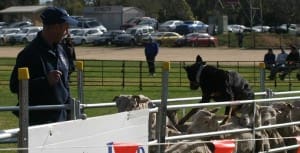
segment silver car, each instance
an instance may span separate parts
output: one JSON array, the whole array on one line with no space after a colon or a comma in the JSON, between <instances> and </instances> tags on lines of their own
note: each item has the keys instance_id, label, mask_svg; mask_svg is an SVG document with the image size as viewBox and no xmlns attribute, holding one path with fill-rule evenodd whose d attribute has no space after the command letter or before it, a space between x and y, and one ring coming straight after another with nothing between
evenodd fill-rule
<instances>
[{"instance_id":1,"label":"silver car","mask_svg":"<svg viewBox=\"0 0 300 153\"><path fill-rule=\"evenodd\" d=\"M167 21L166 21L159 25L158 30L158 31L165 32L170 32L175 31L176 27L177 26L184 23L183 21L179 20L169 20Z\"/></svg>"},{"instance_id":2,"label":"silver car","mask_svg":"<svg viewBox=\"0 0 300 153\"><path fill-rule=\"evenodd\" d=\"M25 27L21 29L21 31L17 33L10 38L10 41L16 43L27 43L32 41L36 36L38 32L42 30L42 27L38 26L33 26L31 27Z\"/></svg>"},{"instance_id":3,"label":"silver car","mask_svg":"<svg viewBox=\"0 0 300 153\"><path fill-rule=\"evenodd\" d=\"M72 36L71 34L72 41L74 45L80 45L84 44L93 43L94 41L95 40L103 34L103 32L97 28L93 28L89 29L82 29L76 33L75 32Z\"/></svg>"},{"instance_id":4,"label":"silver car","mask_svg":"<svg viewBox=\"0 0 300 153\"><path fill-rule=\"evenodd\" d=\"M20 28L4 28L0 30L0 45L3 45L8 42L10 38L20 31Z\"/></svg>"}]
</instances>

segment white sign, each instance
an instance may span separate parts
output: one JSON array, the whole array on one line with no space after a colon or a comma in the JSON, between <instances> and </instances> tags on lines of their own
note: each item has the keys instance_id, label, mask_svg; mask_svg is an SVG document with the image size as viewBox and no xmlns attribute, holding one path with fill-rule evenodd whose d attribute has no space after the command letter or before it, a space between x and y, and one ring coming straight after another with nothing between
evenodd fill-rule
<instances>
[{"instance_id":1,"label":"white sign","mask_svg":"<svg viewBox=\"0 0 300 153\"><path fill-rule=\"evenodd\" d=\"M38 126L34 126L29 128L29 153L115 153L113 148L106 145L111 142L118 143L133 143L141 145L139 150L145 150L145 153L149 152L148 151L148 146L145 145L148 144L148 127L149 111L145 109L136 111L126 112L90 118L83 120L77 120L57 123ZM143 153L143 151L139 152Z\"/></svg>"}]
</instances>

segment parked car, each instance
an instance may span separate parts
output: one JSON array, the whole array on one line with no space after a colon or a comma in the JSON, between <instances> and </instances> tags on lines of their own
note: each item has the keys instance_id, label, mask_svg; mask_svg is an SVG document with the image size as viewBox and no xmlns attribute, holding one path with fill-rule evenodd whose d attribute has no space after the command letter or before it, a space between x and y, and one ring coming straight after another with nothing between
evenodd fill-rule
<instances>
[{"instance_id":1,"label":"parked car","mask_svg":"<svg viewBox=\"0 0 300 153\"><path fill-rule=\"evenodd\" d=\"M107 28L101 23L96 20L97 19L87 18L80 18L78 21L78 25L75 27L71 27L74 28L96 28L102 31L103 32L107 32Z\"/></svg>"},{"instance_id":2,"label":"parked car","mask_svg":"<svg viewBox=\"0 0 300 153\"><path fill-rule=\"evenodd\" d=\"M74 45L80 45L84 44L93 43L96 38L100 37L103 33L103 32L96 28L92 28L88 29L81 29L81 31L79 31L73 35L71 37L72 41Z\"/></svg>"},{"instance_id":3,"label":"parked car","mask_svg":"<svg viewBox=\"0 0 300 153\"><path fill-rule=\"evenodd\" d=\"M17 33L11 37L10 38L9 42L12 44L17 43L27 43L32 41L36 36L38 32L42 30L42 27L36 26L32 26L34 27L25 27L23 28Z\"/></svg>"},{"instance_id":4,"label":"parked car","mask_svg":"<svg viewBox=\"0 0 300 153\"><path fill-rule=\"evenodd\" d=\"M0 22L0 29L5 28L8 26L8 23L4 22Z\"/></svg>"},{"instance_id":5,"label":"parked car","mask_svg":"<svg viewBox=\"0 0 300 153\"><path fill-rule=\"evenodd\" d=\"M149 17L134 17L130 19L123 24L121 25L120 29L126 30L126 29L139 25L141 26L144 25L152 26L155 30L157 27L158 21L156 19Z\"/></svg>"},{"instance_id":6,"label":"parked car","mask_svg":"<svg viewBox=\"0 0 300 153\"><path fill-rule=\"evenodd\" d=\"M297 25L295 24L282 24L279 26L274 26L270 28L269 32L277 33L281 34L279 33L285 33L296 34L296 29Z\"/></svg>"},{"instance_id":7,"label":"parked car","mask_svg":"<svg viewBox=\"0 0 300 153\"><path fill-rule=\"evenodd\" d=\"M125 31L123 30L112 30L108 31L104 33L102 33L104 34L94 40L93 44L96 45L111 45L112 43L112 39L113 41L114 37L120 34L125 34Z\"/></svg>"},{"instance_id":8,"label":"parked car","mask_svg":"<svg viewBox=\"0 0 300 153\"><path fill-rule=\"evenodd\" d=\"M0 45L3 45L9 41L10 37L11 37L20 31L20 28L4 28L0 30Z\"/></svg>"},{"instance_id":9,"label":"parked car","mask_svg":"<svg viewBox=\"0 0 300 153\"><path fill-rule=\"evenodd\" d=\"M116 36L115 37L112 42L114 44L118 46L128 45L132 46L135 45L139 45L143 44L142 39L144 37L149 35L154 32L154 30L152 26L134 26L136 27L129 28L127 29L125 34L120 34Z\"/></svg>"},{"instance_id":10,"label":"parked car","mask_svg":"<svg viewBox=\"0 0 300 153\"><path fill-rule=\"evenodd\" d=\"M227 28L228 32L237 33L242 32L240 33L247 32L251 32L251 28L244 26L245 25L231 24L233 25L228 25Z\"/></svg>"},{"instance_id":11,"label":"parked car","mask_svg":"<svg viewBox=\"0 0 300 153\"><path fill-rule=\"evenodd\" d=\"M208 47L211 46L216 47L218 44L218 39L216 37L212 36L207 33L192 33L188 34L182 38L179 39L175 42L176 46L196 46L196 47L200 46L204 46Z\"/></svg>"},{"instance_id":12,"label":"parked car","mask_svg":"<svg viewBox=\"0 0 300 153\"><path fill-rule=\"evenodd\" d=\"M175 32L176 32L182 35L185 35L189 33L198 32L206 32L208 27L208 25L203 23L202 21L194 20L187 20L189 21L184 21L184 23L177 26L176 25Z\"/></svg>"},{"instance_id":13,"label":"parked car","mask_svg":"<svg viewBox=\"0 0 300 153\"><path fill-rule=\"evenodd\" d=\"M159 25L158 30L159 31L165 32L165 31L169 32L167 31L171 32L175 31L176 27L177 26L184 23L183 21L179 20L170 20L166 21Z\"/></svg>"},{"instance_id":14,"label":"parked car","mask_svg":"<svg viewBox=\"0 0 300 153\"><path fill-rule=\"evenodd\" d=\"M296 35L299 36L300 36L300 25L299 23L296 27Z\"/></svg>"},{"instance_id":15,"label":"parked car","mask_svg":"<svg viewBox=\"0 0 300 153\"><path fill-rule=\"evenodd\" d=\"M269 32L269 31L271 27L270 26L262 25L256 25L258 26L253 26L252 29L252 31L257 32Z\"/></svg>"},{"instance_id":16,"label":"parked car","mask_svg":"<svg viewBox=\"0 0 300 153\"><path fill-rule=\"evenodd\" d=\"M29 21L20 21L18 22L14 22L8 25L9 28L21 28L26 27L33 26L33 23Z\"/></svg>"},{"instance_id":17,"label":"parked car","mask_svg":"<svg viewBox=\"0 0 300 153\"><path fill-rule=\"evenodd\" d=\"M175 32L157 32L155 33L154 33L150 35L143 38L143 42L145 43L146 42L150 39L150 37L160 45L166 45L171 46L169 45L174 46L176 41L176 40L182 38L183 36Z\"/></svg>"},{"instance_id":18,"label":"parked car","mask_svg":"<svg viewBox=\"0 0 300 153\"><path fill-rule=\"evenodd\" d=\"M152 18L147 18L142 20L136 25L144 26L142 25L147 25L153 27L153 29L158 29L158 21L156 19Z\"/></svg>"},{"instance_id":19,"label":"parked car","mask_svg":"<svg viewBox=\"0 0 300 153\"><path fill-rule=\"evenodd\" d=\"M83 30L80 28L70 28L69 27L68 32L70 35L71 36L72 36L81 31Z\"/></svg>"}]
</instances>

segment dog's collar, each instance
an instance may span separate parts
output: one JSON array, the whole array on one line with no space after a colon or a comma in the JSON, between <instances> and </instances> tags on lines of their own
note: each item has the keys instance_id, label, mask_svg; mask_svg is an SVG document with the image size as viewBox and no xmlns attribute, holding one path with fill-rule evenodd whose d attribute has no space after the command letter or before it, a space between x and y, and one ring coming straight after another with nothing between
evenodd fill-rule
<instances>
[{"instance_id":1,"label":"dog's collar","mask_svg":"<svg viewBox=\"0 0 300 153\"><path fill-rule=\"evenodd\" d=\"M196 75L196 79L197 83L200 83L200 78L202 71L205 66L206 65L202 65L202 63L199 67L199 68Z\"/></svg>"}]
</instances>

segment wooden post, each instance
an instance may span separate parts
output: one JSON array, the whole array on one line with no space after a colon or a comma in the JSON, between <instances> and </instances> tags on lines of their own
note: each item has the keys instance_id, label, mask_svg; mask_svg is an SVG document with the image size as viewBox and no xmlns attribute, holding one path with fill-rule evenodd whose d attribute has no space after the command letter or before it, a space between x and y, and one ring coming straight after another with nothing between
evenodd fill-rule
<instances>
[{"instance_id":1,"label":"wooden post","mask_svg":"<svg viewBox=\"0 0 300 153\"><path fill-rule=\"evenodd\" d=\"M170 67L170 62L164 62L162 68L162 88L161 103L158 112L159 117L158 124L158 133L157 137L159 145L158 146L158 153L163 153L165 148L166 147L162 144L165 143L166 129L166 124L167 108L168 90L168 78Z\"/></svg>"},{"instance_id":2,"label":"wooden post","mask_svg":"<svg viewBox=\"0 0 300 153\"><path fill-rule=\"evenodd\" d=\"M265 91L265 64L263 63L259 63L260 73L260 89L261 91Z\"/></svg>"},{"instance_id":3,"label":"wooden post","mask_svg":"<svg viewBox=\"0 0 300 153\"><path fill-rule=\"evenodd\" d=\"M82 104L83 102L84 104L83 95L83 61L76 61L77 75L77 81L78 89L77 87L78 91L78 98Z\"/></svg>"},{"instance_id":4,"label":"wooden post","mask_svg":"<svg viewBox=\"0 0 300 153\"><path fill-rule=\"evenodd\" d=\"M84 104L84 98L83 83L83 68L84 66L83 61L76 61L77 75L77 82L78 98L80 103L83 104ZM82 115L84 112L83 108L81 111Z\"/></svg>"},{"instance_id":5,"label":"wooden post","mask_svg":"<svg viewBox=\"0 0 300 153\"><path fill-rule=\"evenodd\" d=\"M19 68L18 70L19 90L19 126L20 130L18 136L18 143L19 153L28 153L28 135L29 119L28 102L29 104L28 88L29 72L27 67L23 68Z\"/></svg>"}]
</instances>

